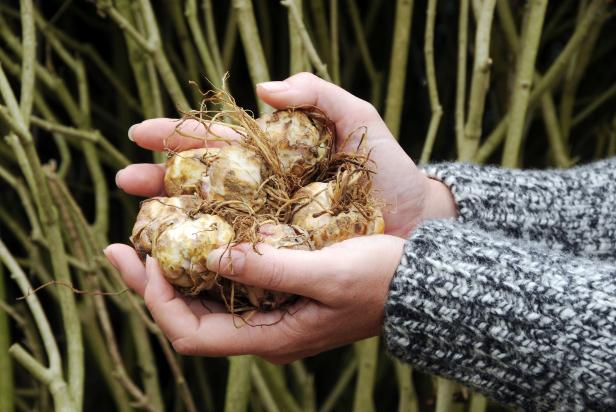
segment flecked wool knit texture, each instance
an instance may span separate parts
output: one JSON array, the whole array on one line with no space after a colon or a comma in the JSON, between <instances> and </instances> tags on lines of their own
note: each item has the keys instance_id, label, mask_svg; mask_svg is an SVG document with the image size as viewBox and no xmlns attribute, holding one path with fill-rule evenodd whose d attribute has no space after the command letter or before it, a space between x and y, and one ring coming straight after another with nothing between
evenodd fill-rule
<instances>
[{"instance_id":1,"label":"flecked wool knit texture","mask_svg":"<svg viewBox=\"0 0 616 412\"><path fill-rule=\"evenodd\" d=\"M427 221L414 230L405 245L402 260L392 281L385 311L384 335L390 352L420 369L450 378L469 386L500 402L515 405L529 411L616 410L616 158L562 171L519 171L464 164L438 164L425 168L428 175L443 182L451 189L458 207L459 219Z\"/></svg>"}]
</instances>

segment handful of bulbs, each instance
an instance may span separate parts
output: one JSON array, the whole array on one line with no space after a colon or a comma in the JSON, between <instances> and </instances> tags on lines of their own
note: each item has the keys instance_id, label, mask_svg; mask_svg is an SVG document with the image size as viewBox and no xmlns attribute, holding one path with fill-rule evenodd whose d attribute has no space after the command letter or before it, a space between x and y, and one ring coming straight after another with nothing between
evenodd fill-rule
<instances>
[{"instance_id":1,"label":"handful of bulbs","mask_svg":"<svg viewBox=\"0 0 616 412\"><path fill-rule=\"evenodd\" d=\"M336 150L336 128L323 112L314 107L298 107L285 109L254 119L248 112L237 106L230 96L221 91L207 96L204 102L216 104L217 110L209 111L204 103L202 110L185 113L183 120L192 119L201 122L211 136L211 125L222 124L234 130L240 138L227 141L221 148L208 147L208 139L203 140L203 147L179 152L168 151L164 184L167 197L155 197L142 202L130 239L141 258L149 254L157 260L166 279L184 294L222 301L230 312L267 311L283 308L293 302L295 297L285 293L265 290L231 281L206 268L208 252L220 247L229 249L236 244L249 241L254 247L260 242L279 248L314 250L357 236L384 233L384 222L371 188L371 165L363 137L351 151ZM181 121L176 130L181 133ZM211 140L226 140L215 136Z\"/></svg>"}]
</instances>

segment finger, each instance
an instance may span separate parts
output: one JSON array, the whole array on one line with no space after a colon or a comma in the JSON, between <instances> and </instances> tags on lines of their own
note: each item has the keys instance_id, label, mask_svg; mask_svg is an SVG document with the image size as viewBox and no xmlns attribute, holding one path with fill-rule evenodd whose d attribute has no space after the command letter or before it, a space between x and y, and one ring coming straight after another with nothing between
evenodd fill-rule
<instances>
[{"instance_id":1,"label":"finger","mask_svg":"<svg viewBox=\"0 0 616 412\"><path fill-rule=\"evenodd\" d=\"M208 257L207 265L209 269L235 281L246 284L271 290L287 292L313 298L317 300L324 298L323 292L327 289L329 274L334 273L340 268L340 259L332 259L331 254L320 251L307 251L278 248L262 244L258 248L259 253L255 252L251 244L241 244L229 250L219 249L211 252Z\"/></svg>"},{"instance_id":2,"label":"finger","mask_svg":"<svg viewBox=\"0 0 616 412\"><path fill-rule=\"evenodd\" d=\"M111 244L103 251L114 267L120 271L127 286L138 294L144 296L145 285L147 284L145 267L132 247L122 244ZM197 316L210 313L227 313L226 307L221 303L199 298L187 298L187 303L190 308Z\"/></svg>"},{"instance_id":3,"label":"finger","mask_svg":"<svg viewBox=\"0 0 616 412\"><path fill-rule=\"evenodd\" d=\"M252 316L243 318L236 315L226 314L212 314L201 318L199 327L190 334L186 334L172 341L175 351L185 355L230 356L249 354L272 357L289 353L295 352L299 341L305 338L304 334L289 332L294 326L289 326L291 315L280 311L274 311L265 313L256 313ZM315 319L314 314L306 315Z\"/></svg>"},{"instance_id":4,"label":"finger","mask_svg":"<svg viewBox=\"0 0 616 412\"><path fill-rule=\"evenodd\" d=\"M117 186L127 193L138 196L151 197L165 195L163 182L165 171L165 166L158 164L147 164L132 164L117 172L115 180Z\"/></svg>"},{"instance_id":5,"label":"finger","mask_svg":"<svg viewBox=\"0 0 616 412\"><path fill-rule=\"evenodd\" d=\"M353 95L345 90L310 73L299 73L280 82L269 82L257 84L257 93L260 99L266 103L276 108L284 108L290 106L301 106L306 105L315 106L323 110L330 119L337 125L338 133L345 136L362 126L368 126L377 122L382 123L378 113L371 104Z\"/></svg>"},{"instance_id":6,"label":"finger","mask_svg":"<svg viewBox=\"0 0 616 412\"><path fill-rule=\"evenodd\" d=\"M197 296L198 297L184 297L189 307L198 317L201 316L216 313L229 313L226 307L223 303L202 298Z\"/></svg>"},{"instance_id":7,"label":"finger","mask_svg":"<svg viewBox=\"0 0 616 412\"><path fill-rule=\"evenodd\" d=\"M199 319L191 309L186 300L177 294L173 286L165 280L158 264L155 259L148 256L146 259L146 272L147 280L144 293L144 300L152 316L165 335L172 341L187 335L193 334L199 327Z\"/></svg>"},{"instance_id":8,"label":"finger","mask_svg":"<svg viewBox=\"0 0 616 412\"><path fill-rule=\"evenodd\" d=\"M121 273L123 280L127 286L138 294L142 296L144 295L146 280L146 274L144 265L133 248L124 244L111 244L104 251L104 253L115 268Z\"/></svg>"},{"instance_id":9,"label":"finger","mask_svg":"<svg viewBox=\"0 0 616 412\"><path fill-rule=\"evenodd\" d=\"M228 314L214 313L200 318L199 327L170 340L175 350L179 353L185 355L220 356L230 356L248 354L257 354L268 347L267 334L262 327L252 327L244 323L239 317Z\"/></svg>"},{"instance_id":10,"label":"finger","mask_svg":"<svg viewBox=\"0 0 616 412\"><path fill-rule=\"evenodd\" d=\"M214 124L206 126L205 124L199 121L191 119L184 120L165 118L155 118L146 120L130 127L128 134L130 139L143 148L155 151L163 151L167 150L180 151L195 148L205 147L207 141L208 147L224 146L225 142L218 141L214 140L220 138L231 140L239 139L240 135L228 127L222 125Z\"/></svg>"}]
</instances>

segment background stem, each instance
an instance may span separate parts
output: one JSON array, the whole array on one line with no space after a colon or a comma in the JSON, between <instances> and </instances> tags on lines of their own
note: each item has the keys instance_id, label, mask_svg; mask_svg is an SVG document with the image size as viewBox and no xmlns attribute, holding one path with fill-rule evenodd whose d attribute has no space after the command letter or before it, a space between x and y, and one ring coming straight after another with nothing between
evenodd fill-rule
<instances>
[{"instance_id":1,"label":"background stem","mask_svg":"<svg viewBox=\"0 0 616 412\"><path fill-rule=\"evenodd\" d=\"M14 408L13 393L15 389L13 385L13 368L11 359L8 353L11 340L11 335L9 325L9 320L6 311L0 308L0 370L4 371L0 375L0 410L8 412L13 412ZM5 285L5 277L3 265L0 264L0 301L6 301L6 293L7 289Z\"/></svg>"},{"instance_id":2,"label":"background stem","mask_svg":"<svg viewBox=\"0 0 616 412\"><path fill-rule=\"evenodd\" d=\"M252 368L253 360L252 356L237 356L229 358L229 364L228 385L229 389L226 394L225 405L225 412L243 412L247 410L251 391L250 373Z\"/></svg>"},{"instance_id":3,"label":"background stem","mask_svg":"<svg viewBox=\"0 0 616 412\"><path fill-rule=\"evenodd\" d=\"M547 0L528 0L525 22L521 40L525 47L519 51L512 98L510 108L510 120L503 154L502 165L508 167L517 167L522 141L522 137L528 103L535 67L535 62L539 46L547 4Z\"/></svg>"},{"instance_id":4,"label":"background stem","mask_svg":"<svg viewBox=\"0 0 616 412\"><path fill-rule=\"evenodd\" d=\"M430 103L432 114L420 160L420 164L426 163L430 158L443 112L442 107L439 100L435 66L434 61L434 29L436 17L436 12L437 0L428 0L428 4L426 14L426 27L424 45L424 54L426 62L426 76L428 84Z\"/></svg>"},{"instance_id":5,"label":"background stem","mask_svg":"<svg viewBox=\"0 0 616 412\"><path fill-rule=\"evenodd\" d=\"M486 0L481 3L481 7L475 39L475 53L468 108L467 120L465 124L464 135L464 143L459 160L466 161L473 159L480 140L482 129L482 122L485 104L485 99L489 84L490 69L492 62L489 56L492 22L495 4L495 0Z\"/></svg>"},{"instance_id":6,"label":"background stem","mask_svg":"<svg viewBox=\"0 0 616 412\"><path fill-rule=\"evenodd\" d=\"M396 8L396 16L392 46L389 77L387 91L387 97L385 101L385 112L384 119L391 133L398 139L405 92L405 87L408 57L414 0L398 0Z\"/></svg>"},{"instance_id":7,"label":"background stem","mask_svg":"<svg viewBox=\"0 0 616 412\"><path fill-rule=\"evenodd\" d=\"M369 412L375 410L374 401L373 397L376 372L378 355L379 337L374 337L354 343L355 354L357 358L357 377L353 409L354 412Z\"/></svg>"},{"instance_id":8,"label":"background stem","mask_svg":"<svg viewBox=\"0 0 616 412\"><path fill-rule=\"evenodd\" d=\"M235 16L241 39L247 59L250 76L253 84L269 81L270 77L268 68L261 43L251 0L233 0L233 4ZM261 113L268 113L273 110L259 100L258 99L257 104Z\"/></svg>"}]
</instances>

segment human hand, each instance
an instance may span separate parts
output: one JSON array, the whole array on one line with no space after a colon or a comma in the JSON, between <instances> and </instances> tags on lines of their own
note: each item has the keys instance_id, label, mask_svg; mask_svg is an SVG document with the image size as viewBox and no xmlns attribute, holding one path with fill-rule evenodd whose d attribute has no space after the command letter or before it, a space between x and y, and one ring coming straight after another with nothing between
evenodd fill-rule
<instances>
[{"instance_id":1,"label":"human hand","mask_svg":"<svg viewBox=\"0 0 616 412\"><path fill-rule=\"evenodd\" d=\"M253 353L278 362L285 362L378 334L382 323L383 309L389 283L401 256L403 238L389 236L369 236L345 241L317 251L308 252L262 247L263 256L257 255L244 245L233 249L244 254L246 263L240 272L236 263L233 279L247 284L302 295L301 299L289 308L285 316L279 311L255 314L250 324L274 324L268 327L234 327L239 322L218 303L210 302L203 306L202 301L181 296L164 280L156 263L150 258L145 269L132 248L125 245L110 245L105 253L122 274L127 284L144 298L155 319L179 352L188 354L223 355ZM352 147L358 143L357 128L366 127L368 132L367 143L377 166L377 173L374 179L375 188L389 205L384 214L387 233L403 237L424 219L455 216L455 206L446 186L423 176L397 143L374 108L369 104L338 87L304 72L281 82L261 84L257 89L260 98L274 107L313 105L324 111L335 123L339 140L353 133ZM134 126L128 135L139 145L147 149L161 151L168 148L178 151L202 146L206 133L205 126L190 120L181 125L182 134L176 130L178 123L171 119L151 119ZM116 183L128 193L148 197L164 195L163 180L164 166L148 164L130 165L117 174ZM215 127L213 131L218 135L233 135L228 129ZM186 139L185 132L201 138ZM225 266L220 273L225 275Z\"/></svg>"},{"instance_id":2,"label":"human hand","mask_svg":"<svg viewBox=\"0 0 616 412\"><path fill-rule=\"evenodd\" d=\"M361 136L358 130L365 126L368 134L366 142L376 166L376 172L373 181L377 194L386 204L384 214L386 234L406 237L412 229L426 219L456 217L456 207L448 188L441 183L428 178L420 172L411 159L398 144L373 106L337 86L327 82L310 73L300 73L280 82L270 82L257 85L257 93L262 100L276 108L307 105L318 106L336 125L339 147L347 136L353 136L344 149L349 150L357 145ZM147 149L159 151L169 148L179 151L202 146L206 134L205 127L198 122L189 120L181 124L180 128L184 133L177 133L178 121L171 119L150 119L132 127L129 134L138 145ZM120 188L131 194L148 197L165 195L163 187L164 165L134 164L117 173L116 182ZM216 125L212 130L215 134L233 137L232 130ZM209 146L221 145L220 141L208 141ZM190 139L185 137L185 132L198 138Z\"/></svg>"},{"instance_id":3,"label":"human hand","mask_svg":"<svg viewBox=\"0 0 616 412\"><path fill-rule=\"evenodd\" d=\"M228 313L220 303L203 301L181 295L165 280L155 260L148 257L145 267L131 247L124 245L111 245L105 251L110 261L122 274L126 284L143 298L155 321L171 342L177 352L187 355L226 356L244 354L255 354L275 363L286 363L362 339L380 334L389 284L401 257L404 239L383 234L350 239L316 251L277 249L267 245L258 245L259 255L247 244L241 244L224 253L224 249L213 251L208 258L208 268L235 281L254 286L297 294L303 296L288 308L265 313L256 313L246 321Z\"/></svg>"},{"instance_id":4,"label":"human hand","mask_svg":"<svg viewBox=\"0 0 616 412\"><path fill-rule=\"evenodd\" d=\"M374 107L369 103L358 98L345 90L310 73L299 73L283 81L262 83L257 85L257 93L260 99L272 106L279 109L291 106L311 105L320 108L335 123L338 140L338 147L344 150L351 150L358 145L361 134L357 132L364 126L367 132L366 144L376 165L376 173L373 180L374 188L380 198L387 203L383 211L386 233L406 238L412 229L426 219L455 217L457 213L453 198L449 190L444 184L428 178L420 172L411 159L399 145ZM349 135L351 139L344 148L339 147Z\"/></svg>"}]
</instances>

